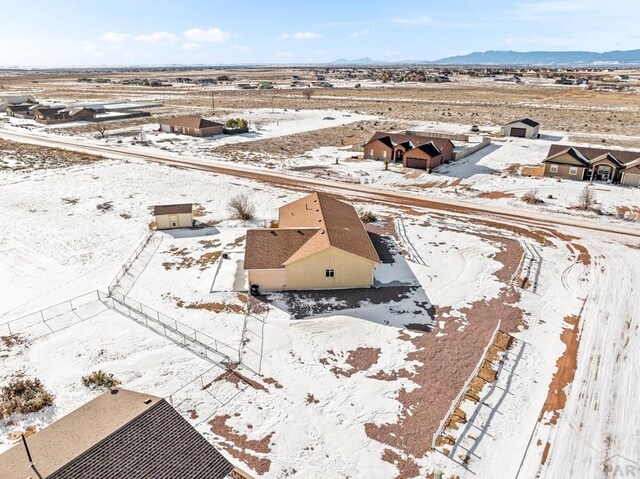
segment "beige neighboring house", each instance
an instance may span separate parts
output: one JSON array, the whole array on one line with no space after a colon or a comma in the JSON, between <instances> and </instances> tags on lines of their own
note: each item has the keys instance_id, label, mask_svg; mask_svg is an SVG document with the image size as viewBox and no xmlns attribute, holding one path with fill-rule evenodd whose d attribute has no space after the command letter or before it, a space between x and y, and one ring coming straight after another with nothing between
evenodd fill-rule
<instances>
[{"instance_id":1,"label":"beige neighboring house","mask_svg":"<svg viewBox=\"0 0 640 479\"><path fill-rule=\"evenodd\" d=\"M190 425L167 401L162 398L123 389L112 389L102 394L36 433L25 439L32 460L31 464L24 444L20 442L0 455L0 478L5 479L105 479L110 478L143 479L222 479L227 478L234 468L225 457Z\"/></svg>"},{"instance_id":2,"label":"beige neighboring house","mask_svg":"<svg viewBox=\"0 0 640 479\"><path fill-rule=\"evenodd\" d=\"M194 136L199 137L204 137L223 134L224 130L224 125L220 123L212 121L196 116L181 116L177 117L171 118L160 123L160 130L164 132Z\"/></svg>"},{"instance_id":3,"label":"beige neighboring house","mask_svg":"<svg viewBox=\"0 0 640 479\"><path fill-rule=\"evenodd\" d=\"M154 212L156 227L159 230L181 228L191 228L193 225L193 205L190 203L186 204L160 205L154 207Z\"/></svg>"},{"instance_id":4,"label":"beige neighboring house","mask_svg":"<svg viewBox=\"0 0 640 479\"><path fill-rule=\"evenodd\" d=\"M279 209L278 228L252 229L247 231L244 267L248 272L250 285L265 291L346 288L367 288L373 286L375 268L380 259L355 208L324 193L312 193Z\"/></svg>"}]
</instances>

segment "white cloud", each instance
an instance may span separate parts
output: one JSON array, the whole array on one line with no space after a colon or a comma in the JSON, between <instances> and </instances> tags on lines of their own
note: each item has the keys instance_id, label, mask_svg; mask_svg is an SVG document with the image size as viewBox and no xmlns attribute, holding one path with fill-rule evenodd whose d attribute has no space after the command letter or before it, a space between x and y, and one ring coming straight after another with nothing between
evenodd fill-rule
<instances>
[{"instance_id":1,"label":"white cloud","mask_svg":"<svg viewBox=\"0 0 640 479\"><path fill-rule=\"evenodd\" d=\"M148 43L171 42L176 41L176 36L172 33L161 31L160 32L156 32L149 34L141 34L134 36L135 40Z\"/></svg>"},{"instance_id":2,"label":"white cloud","mask_svg":"<svg viewBox=\"0 0 640 479\"><path fill-rule=\"evenodd\" d=\"M192 28L183 32L185 38L193 42L214 43L222 43L228 40L232 35L217 28L212 28L208 30L204 30L199 28Z\"/></svg>"},{"instance_id":3,"label":"white cloud","mask_svg":"<svg viewBox=\"0 0 640 479\"><path fill-rule=\"evenodd\" d=\"M283 40L287 39L302 40L309 40L321 38L320 34L313 32L296 32L294 33L283 33L277 36L278 39Z\"/></svg>"},{"instance_id":4,"label":"white cloud","mask_svg":"<svg viewBox=\"0 0 640 479\"><path fill-rule=\"evenodd\" d=\"M551 1L546 1L534 3L526 3L524 6L525 10L537 13L560 13L583 12L589 7L589 1L581 0L555 0Z\"/></svg>"},{"instance_id":5,"label":"white cloud","mask_svg":"<svg viewBox=\"0 0 640 479\"><path fill-rule=\"evenodd\" d=\"M111 43L120 43L124 42L130 38L131 36L130 34L126 33L110 32L106 32L101 38L105 41Z\"/></svg>"},{"instance_id":6,"label":"white cloud","mask_svg":"<svg viewBox=\"0 0 640 479\"><path fill-rule=\"evenodd\" d=\"M368 28L364 28L364 29L351 33L350 37L353 38L358 38L369 35L370 34L370 30Z\"/></svg>"},{"instance_id":7,"label":"white cloud","mask_svg":"<svg viewBox=\"0 0 640 479\"><path fill-rule=\"evenodd\" d=\"M392 21L397 24L414 25L429 25L434 23L432 19L428 17L424 16L418 16L414 17L397 18Z\"/></svg>"},{"instance_id":8,"label":"white cloud","mask_svg":"<svg viewBox=\"0 0 640 479\"><path fill-rule=\"evenodd\" d=\"M198 43L194 43L186 42L187 43L183 43L180 47L181 50L195 50L201 48L202 45Z\"/></svg>"},{"instance_id":9,"label":"white cloud","mask_svg":"<svg viewBox=\"0 0 640 479\"><path fill-rule=\"evenodd\" d=\"M247 46L235 45L233 45L228 48L231 50L236 51L244 53L251 51L251 48Z\"/></svg>"},{"instance_id":10,"label":"white cloud","mask_svg":"<svg viewBox=\"0 0 640 479\"><path fill-rule=\"evenodd\" d=\"M291 52L276 52L275 55L276 57L281 58L291 58L295 56L295 54Z\"/></svg>"},{"instance_id":11,"label":"white cloud","mask_svg":"<svg viewBox=\"0 0 640 479\"><path fill-rule=\"evenodd\" d=\"M98 51L98 48L96 44L92 42L84 42L82 49L83 52L90 53L94 53Z\"/></svg>"}]
</instances>

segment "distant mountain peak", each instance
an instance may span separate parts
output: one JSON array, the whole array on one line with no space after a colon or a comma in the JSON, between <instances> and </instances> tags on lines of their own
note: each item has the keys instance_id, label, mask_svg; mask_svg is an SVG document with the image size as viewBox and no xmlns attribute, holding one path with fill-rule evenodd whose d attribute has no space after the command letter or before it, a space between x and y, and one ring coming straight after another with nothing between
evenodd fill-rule
<instances>
[{"instance_id":1,"label":"distant mountain peak","mask_svg":"<svg viewBox=\"0 0 640 479\"><path fill-rule=\"evenodd\" d=\"M476 52L465 55L452 56L433 61L423 62L432 64L467 65L528 65L535 66L574 65L602 65L631 64L636 65L640 64L640 50L614 51L601 53L585 51L540 51L522 52L506 50L491 50L482 52Z\"/></svg>"}]
</instances>

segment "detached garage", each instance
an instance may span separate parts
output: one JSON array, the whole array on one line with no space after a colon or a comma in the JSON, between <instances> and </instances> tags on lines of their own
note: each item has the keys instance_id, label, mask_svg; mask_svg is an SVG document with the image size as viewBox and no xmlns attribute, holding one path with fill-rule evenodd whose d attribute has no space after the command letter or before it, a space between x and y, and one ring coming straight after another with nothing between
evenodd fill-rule
<instances>
[{"instance_id":1,"label":"detached garage","mask_svg":"<svg viewBox=\"0 0 640 479\"><path fill-rule=\"evenodd\" d=\"M192 204L176 204L174 205L159 205L154 207L154 213L157 230L181 228L191 228L193 225L193 208Z\"/></svg>"},{"instance_id":2,"label":"detached garage","mask_svg":"<svg viewBox=\"0 0 640 479\"><path fill-rule=\"evenodd\" d=\"M171 133L188 135L198 137L205 137L224 134L224 125L220 123L208 120L195 116L182 116L180 117L176 117L163 121L160 125L160 131Z\"/></svg>"},{"instance_id":3,"label":"detached garage","mask_svg":"<svg viewBox=\"0 0 640 479\"><path fill-rule=\"evenodd\" d=\"M538 137L540 124L533 120L526 118L527 119L518 120L504 125L501 130L503 136L526 138L530 139Z\"/></svg>"}]
</instances>

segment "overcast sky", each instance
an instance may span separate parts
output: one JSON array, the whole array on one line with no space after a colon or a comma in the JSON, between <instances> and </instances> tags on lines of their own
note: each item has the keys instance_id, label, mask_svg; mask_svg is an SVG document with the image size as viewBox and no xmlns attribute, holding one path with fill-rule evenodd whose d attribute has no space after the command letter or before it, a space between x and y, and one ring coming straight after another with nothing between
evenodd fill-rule
<instances>
[{"instance_id":1,"label":"overcast sky","mask_svg":"<svg viewBox=\"0 0 640 479\"><path fill-rule=\"evenodd\" d=\"M579 50L598 51L640 49L640 0L369 0L365 1L333 0L261 0L227 1L207 0L0 0L3 25L0 31L0 66L49 66L262 63L299 63L331 61L341 57L351 59L363 57L387 61L410 60L435 60L446 56L489 50Z\"/></svg>"}]
</instances>

